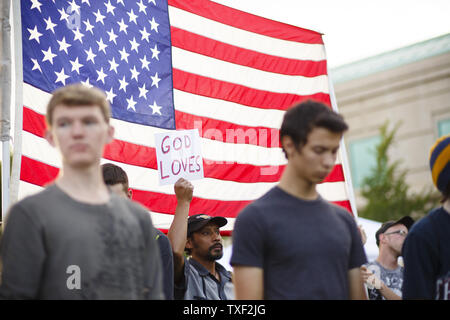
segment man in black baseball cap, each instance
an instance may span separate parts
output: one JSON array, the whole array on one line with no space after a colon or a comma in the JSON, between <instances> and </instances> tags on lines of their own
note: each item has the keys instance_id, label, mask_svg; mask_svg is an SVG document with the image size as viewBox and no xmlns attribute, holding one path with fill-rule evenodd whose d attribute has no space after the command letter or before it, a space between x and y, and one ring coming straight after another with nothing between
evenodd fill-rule
<instances>
[{"instance_id":1,"label":"man in black baseball cap","mask_svg":"<svg viewBox=\"0 0 450 320\"><path fill-rule=\"evenodd\" d=\"M210 223L217 225L219 229L227 224L227 222L226 218L218 216L214 217L209 216L205 214L198 214L196 215L190 216L188 219L188 228L187 237L191 236L193 232L195 232L199 230L206 225Z\"/></svg>"},{"instance_id":2,"label":"man in black baseball cap","mask_svg":"<svg viewBox=\"0 0 450 320\"><path fill-rule=\"evenodd\" d=\"M388 221L382 224L382 225L376 233L375 237L378 248L379 246L380 239L379 238L380 234L384 234L389 228L395 225L401 224L405 226L409 230L412 225L414 221L411 217L407 216L405 216L396 221Z\"/></svg>"},{"instance_id":3,"label":"man in black baseball cap","mask_svg":"<svg viewBox=\"0 0 450 320\"><path fill-rule=\"evenodd\" d=\"M379 254L376 260L361 267L362 276L368 288L369 300L398 300L402 298L403 266L398 265L398 257L401 256L402 249L407 233L415 221L409 216L405 216L395 221L384 222L375 235L377 244L379 248Z\"/></svg>"},{"instance_id":4,"label":"man in black baseball cap","mask_svg":"<svg viewBox=\"0 0 450 320\"><path fill-rule=\"evenodd\" d=\"M224 267L217 262L223 255L223 249L222 238L219 229L227 224L227 219L219 216L211 216L204 214L198 214L188 217L188 210L178 207L185 205L189 206L189 203L184 204L179 202L175 214L174 218L168 233L169 240L171 241L174 260L174 293L175 299L194 300L227 300L234 299L234 288L231 277L231 272L227 271ZM175 185L175 193L183 192L177 190L177 185L186 184L190 184L187 180L181 179ZM193 187L191 187L190 195L185 198L192 198ZM186 252L188 257L184 256ZM188 188L183 189L188 191Z\"/></svg>"}]
</instances>

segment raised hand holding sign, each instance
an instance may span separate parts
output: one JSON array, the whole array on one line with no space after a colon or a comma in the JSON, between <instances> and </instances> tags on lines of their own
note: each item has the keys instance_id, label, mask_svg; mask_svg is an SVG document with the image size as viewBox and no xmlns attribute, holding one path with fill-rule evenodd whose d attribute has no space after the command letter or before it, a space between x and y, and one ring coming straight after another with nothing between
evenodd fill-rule
<instances>
[{"instance_id":1,"label":"raised hand holding sign","mask_svg":"<svg viewBox=\"0 0 450 320\"><path fill-rule=\"evenodd\" d=\"M175 131L167 133L161 133L155 134L156 149L158 166L158 173L160 185L174 184L180 178L184 178L190 181L203 178L203 164L199 134L197 129L191 130Z\"/></svg>"}]
</instances>

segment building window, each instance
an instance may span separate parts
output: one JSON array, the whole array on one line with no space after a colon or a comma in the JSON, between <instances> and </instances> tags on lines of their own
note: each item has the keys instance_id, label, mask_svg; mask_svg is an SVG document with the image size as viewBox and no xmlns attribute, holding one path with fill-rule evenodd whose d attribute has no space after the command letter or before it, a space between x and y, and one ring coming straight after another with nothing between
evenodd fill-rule
<instances>
[{"instance_id":1,"label":"building window","mask_svg":"<svg viewBox=\"0 0 450 320\"><path fill-rule=\"evenodd\" d=\"M355 188L360 188L362 183L363 179L369 175L371 171L376 165L376 147L380 142L380 136L376 136L357 140L350 142L350 162L352 178L353 184Z\"/></svg>"},{"instance_id":2,"label":"building window","mask_svg":"<svg viewBox=\"0 0 450 320\"><path fill-rule=\"evenodd\" d=\"M450 119L446 119L444 120L438 121L438 133L439 137L449 134L450 134Z\"/></svg>"}]
</instances>

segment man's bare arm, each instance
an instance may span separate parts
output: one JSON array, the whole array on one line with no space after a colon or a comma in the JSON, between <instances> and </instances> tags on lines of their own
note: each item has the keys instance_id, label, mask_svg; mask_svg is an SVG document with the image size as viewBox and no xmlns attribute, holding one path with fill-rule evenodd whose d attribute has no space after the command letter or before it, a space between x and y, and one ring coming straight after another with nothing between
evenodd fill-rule
<instances>
[{"instance_id":1,"label":"man's bare arm","mask_svg":"<svg viewBox=\"0 0 450 320\"><path fill-rule=\"evenodd\" d=\"M384 282L381 280L369 270L366 267L362 266L361 269L361 274L363 283L368 282L370 283L371 279L370 277L375 277L376 281L379 283L378 286L375 286L383 296L386 300L402 300L402 298L391 290L390 288L386 286Z\"/></svg>"},{"instance_id":2,"label":"man's bare arm","mask_svg":"<svg viewBox=\"0 0 450 320\"><path fill-rule=\"evenodd\" d=\"M262 300L264 297L263 273L263 269L257 267L241 266L235 266L233 272L233 281L235 289L235 296L237 300Z\"/></svg>"},{"instance_id":3,"label":"man's bare arm","mask_svg":"<svg viewBox=\"0 0 450 320\"><path fill-rule=\"evenodd\" d=\"M175 183L174 188L177 199L177 204L173 221L168 232L168 237L172 246L174 266L174 278L176 283L182 276L184 264L184 252L187 236L187 222L189 213L189 209L193 194L193 187L190 182L182 178L181 178Z\"/></svg>"},{"instance_id":4,"label":"man's bare arm","mask_svg":"<svg viewBox=\"0 0 450 320\"><path fill-rule=\"evenodd\" d=\"M365 288L362 280L361 271L359 267L351 269L348 271L349 293L349 299L354 300L367 300L367 296Z\"/></svg>"}]
</instances>

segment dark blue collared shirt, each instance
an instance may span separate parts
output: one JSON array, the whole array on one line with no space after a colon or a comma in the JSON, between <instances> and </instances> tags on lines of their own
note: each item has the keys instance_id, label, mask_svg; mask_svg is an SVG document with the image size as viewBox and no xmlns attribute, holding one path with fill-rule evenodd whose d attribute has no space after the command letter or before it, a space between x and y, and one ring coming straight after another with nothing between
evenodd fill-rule
<instances>
[{"instance_id":1,"label":"dark blue collared shirt","mask_svg":"<svg viewBox=\"0 0 450 320\"><path fill-rule=\"evenodd\" d=\"M175 284L175 299L182 300L234 300L234 286L232 282L231 272L227 270L220 264L216 262L216 270L220 276L220 282L203 266L198 262L192 258L188 259L185 258L184 271L184 275L179 284Z\"/></svg>"}]
</instances>

